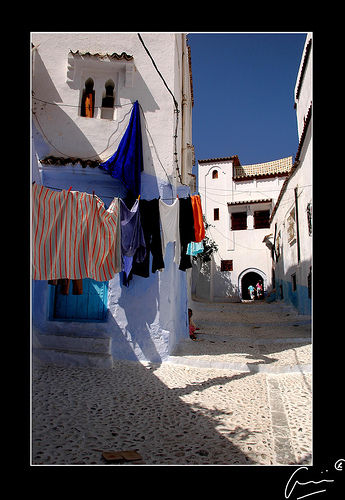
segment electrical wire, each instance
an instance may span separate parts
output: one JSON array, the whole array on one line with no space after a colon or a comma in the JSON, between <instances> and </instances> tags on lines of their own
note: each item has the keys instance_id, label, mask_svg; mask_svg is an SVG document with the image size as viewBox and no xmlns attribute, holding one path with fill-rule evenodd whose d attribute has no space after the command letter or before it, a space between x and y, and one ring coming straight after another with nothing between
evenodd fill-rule
<instances>
[{"instance_id":1,"label":"electrical wire","mask_svg":"<svg viewBox=\"0 0 345 500\"><path fill-rule=\"evenodd\" d=\"M83 106L79 105L75 105L63 103L64 102L59 103L48 101L38 98L33 95L32 98L37 101L47 104L54 105L60 107L60 106L65 107L81 108ZM116 108L128 106L133 104L131 101L130 103L119 105L115 105ZM94 106L95 109L99 109L103 107L101 106Z\"/></svg>"},{"instance_id":2,"label":"electrical wire","mask_svg":"<svg viewBox=\"0 0 345 500\"><path fill-rule=\"evenodd\" d=\"M104 150L100 152L95 155L86 157L78 157L82 160L89 160L93 158L99 158L99 156L115 144L117 140L121 137L121 135L117 136L115 140L110 144L109 143L110 138L114 135L117 130L118 130L119 126L130 113L133 107L133 103L130 104L132 104L132 108L123 116L122 120L121 120L117 122L117 127L108 138L108 144L109 144ZM70 155L59 150L52 142L47 136L43 129L43 128L39 120L36 112L32 111L32 113L42 134L48 143L59 153L66 157L69 157ZM113 155L110 155L109 157L102 161L105 161Z\"/></svg>"},{"instance_id":3,"label":"electrical wire","mask_svg":"<svg viewBox=\"0 0 345 500\"><path fill-rule=\"evenodd\" d=\"M258 193L265 194L269 192L279 191L280 192L282 188L282 186L279 188L273 189L269 189L271 190L265 192L254 189L250 190L240 190L235 192L240 194L244 193L251 193L253 192ZM226 192L225 194L212 193L212 194L216 194L218 196L229 196L226 193L230 193L234 192L233 189L217 188L211 187L207 187L206 190L209 191L211 190L216 191L222 191ZM298 187L308 187L312 186L312 184L308 184L306 185L302 185ZM295 188L286 188L286 190L292 189L293 190Z\"/></svg>"},{"instance_id":4,"label":"electrical wire","mask_svg":"<svg viewBox=\"0 0 345 500\"><path fill-rule=\"evenodd\" d=\"M149 130L146 118L143 109L139 102L139 106L142 112L144 118L145 126L147 132L150 138L158 160L168 180L169 185L171 189L173 196L173 187L168 175L168 174L163 164L162 163L158 154L156 146L154 142L151 134Z\"/></svg>"},{"instance_id":5,"label":"electrical wire","mask_svg":"<svg viewBox=\"0 0 345 500\"><path fill-rule=\"evenodd\" d=\"M175 131L174 136L174 153L177 173L181 184L187 186L187 184L183 183L178 163L177 143L178 133L177 135L178 129L178 121L180 110L179 112L178 103L173 93L168 86L164 78L158 68L150 52L144 42L140 34L141 33L137 33L138 37L150 59L153 65L168 91L172 97L174 103L176 115Z\"/></svg>"},{"instance_id":6,"label":"electrical wire","mask_svg":"<svg viewBox=\"0 0 345 500\"><path fill-rule=\"evenodd\" d=\"M139 104L144 120L146 130L150 138L158 160L166 176L173 195L173 187L169 178L169 176L160 158L155 144L148 126L144 111L140 103ZM130 112L131 112L132 108L125 114L122 120L118 122L117 129L109 136L108 141L109 146L102 151L96 155L87 158L79 157L82 160L87 160L92 158L96 158L108 149L114 145L121 136L121 135L117 136L115 140L110 145L109 142L110 139L118 129L119 125ZM46 140L56 151L64 156L68 157L69 155L60 151L52 142L52 141L48 139L47 134L45 133L36 113L32 111L32 113L42 134ZM122 106L132 105L133 106L132 102ZM55 104L54 102L49 104ZM106 161L108 158L107 158L103 161Z\"/></svg>"},{"instance_id":7,"label":"electrical wire","mask_svg":"<svg viewBox=\"0 0 345 500\"><path fill-rule=\"evenodd\" d=\"M178 105L178 103L173 93L167 84L163 76L159 70L156 63L153 58L150 52L144 42L142 37L141 37L140 33L137 33L139 39L151 61L158 74L162 80L165 86L172 97L174 103L176 116L175 130L173 138L174 138L174 152L177 174L179 178L180 184L184 185L188 187L188 184L183 183L178 162L177 144L179 115L180 111ZM57 103L44 100L37 97L33 95L33 99L40 102L47 104L58 106L58 107L63 106L77 108L81 108L81 105L75 105L64 103ZM32 112L43 135L47 141L56 151L65 156L69 156L62 152L49 140L44 132L42 127L34 111ZM87 159L96 158L105 151L111 147L115 143L113 143L104 150L96 155L86 158L80 158L87 160ZM168 175L159 158L157 154L158 160L166 174L170 185L171 184ZM100 106L95 106L95 108L100 108ZM133 106L133 102L126 105L132 104ZM150 133L151 141L152 137ZM143 112L144 118L145 116ZM127 106L125 105L120 106Z\"/></svg>"}]
</instances>

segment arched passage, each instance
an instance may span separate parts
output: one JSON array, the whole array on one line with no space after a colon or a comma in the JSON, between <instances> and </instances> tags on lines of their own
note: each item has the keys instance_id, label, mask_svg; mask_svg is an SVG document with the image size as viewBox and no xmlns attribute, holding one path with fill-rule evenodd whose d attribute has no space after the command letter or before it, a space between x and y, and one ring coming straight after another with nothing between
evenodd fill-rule
<instances>
[{"instance_id":1,"label":"arched passage","mask_svg":"<svg viewBox=\"0 0 345 500\"><path fill-rule=\"evenodd\" d=\"M258 281L261 281L265 292L267 288L267 281L265 273L264 273L258 269L254 268L248 268L242 272L239 276L238 283L241 300L249 300L250 298L248 288L249 285L253 285L255 287Z\"/></svg>"}]
</instances>

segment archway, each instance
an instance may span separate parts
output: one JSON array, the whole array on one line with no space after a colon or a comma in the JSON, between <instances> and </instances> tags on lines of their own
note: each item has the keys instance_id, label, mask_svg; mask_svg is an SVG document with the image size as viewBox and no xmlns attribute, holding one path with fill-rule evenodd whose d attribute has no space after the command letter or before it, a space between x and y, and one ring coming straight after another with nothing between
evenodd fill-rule
<instances>
[{"instance_id":1,"label":"archway","mask_svg":"<svg viewBox=\"0 0 345 500\"><path fill-rule=\"evenodd\" d=\"M240 298L243 300L249 300L250 298L248 288L251 284L255 287L258 281L261 281L265 292L267 288L267 282L265 273L264 273L258 269L254 268L249 268L241 273L238 280L239 284Z\"/></svg>"}]
</instances>

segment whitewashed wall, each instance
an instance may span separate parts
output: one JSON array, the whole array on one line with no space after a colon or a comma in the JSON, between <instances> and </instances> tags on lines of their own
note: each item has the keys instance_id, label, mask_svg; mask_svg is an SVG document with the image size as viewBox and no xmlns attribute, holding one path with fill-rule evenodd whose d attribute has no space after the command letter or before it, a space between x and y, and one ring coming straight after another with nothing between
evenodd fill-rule
<instances>
[{"instance_id":1,"label":"whitewashed wall","mask_svg":"<svg viewBox=\"0 0 345 500\"><path fill-rule=\"evenodd\" d=\"M175 111L173 101L142 45L136 33L32 33L33 52L32 73L32 95L41 101L33 100L32 151L37 163L32 162L32 179L51 187L95 192L108 206L113 196L125 197L126 192L120 182L98 168L83 167L79 164L60 166L42 165L38 160L48 156L93 159L100 158L104 160L114 153L129 122L131 103L138 99L141 109L141 123L143 144L144 170L142 174L142 199L150 199L160 196L164 199L186 195L189 191L188 187L179 185L174 156ZM69 335L85 337L110 337L112 341L112 356L118 358L157 361L166 359L178 340L188 335L187 300L187 273L181 272L173 262L173 244L169 243L166 254L164 271L151 274L149 278L134 277L128 288L122 286L118 274L109 283L107 321L99 323L82 323L75 321L50 321L50 288L46 282L33 281L33 332L46 335ZM191 142L191 111L190 88L185 88L186 81L190 83L184 72L188 71L188 62L185 58L186 50L186 37L180 33L143 33L142 36L168 86L173 92L182 110L182 95L187 95L185 130L181 118L178 131L178 161L181 169L184 141ZM102 119L98 111L93 119L80 116L79 109L83 79L89 75L95 80L96 106L100 104L102 87L110 76L116 84L116 106L113 120ZM109 62L91 61L84 66L84 74L78 70L76 62L69 56L70 50L95 54L126 53L134 57L131 70L126 62ZM184 165L185 170L193 167Z\"/></svg>"}]
</instances>

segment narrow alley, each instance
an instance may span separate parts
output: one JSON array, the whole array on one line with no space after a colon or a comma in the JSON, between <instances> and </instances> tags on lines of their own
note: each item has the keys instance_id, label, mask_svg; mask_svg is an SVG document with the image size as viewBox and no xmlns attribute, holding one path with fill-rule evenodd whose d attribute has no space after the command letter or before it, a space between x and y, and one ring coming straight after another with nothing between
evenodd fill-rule
<instances>
[{"instance_id":1,"label":"narrow alley","mask_svg":"<svg viewBox=\"0 0 345 500\"><path fill-rule=\"evenodd\" d=\"M65 367L40 363L33 359L32 376L32 465L63 465L105 465L120 462L107 462L101 453L105 451L134 450L142 459L126 464L161 465L254 465L310 464L312 460L312 416L311 317L298 315L293 309L279 303L204 303L194 301L191 305L194 321L197 327L197 342L187 338L178 345L168 361L160 364L114 361L114 367L108 370L83 367Z\"/></svg>"}]
</instances>

